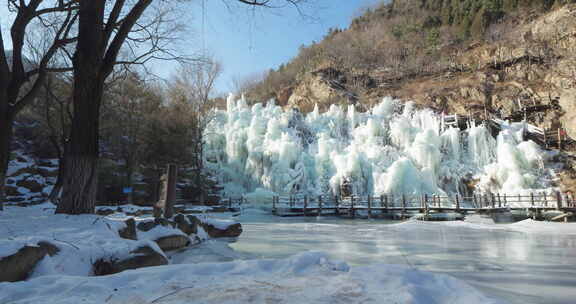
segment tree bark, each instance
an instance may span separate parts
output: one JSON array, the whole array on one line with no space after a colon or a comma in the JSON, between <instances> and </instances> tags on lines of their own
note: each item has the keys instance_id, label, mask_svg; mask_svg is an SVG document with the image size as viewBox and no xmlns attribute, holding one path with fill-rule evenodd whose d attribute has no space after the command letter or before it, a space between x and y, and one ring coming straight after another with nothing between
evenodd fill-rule
<instances>
[{"instance_id":1,"label":"tree bark","mask_svg":"<svg viewBox=\"0 0 576 304\"><path fill-rule=\"evenodd\" d=\"M55 212L71 214L94 213L97 189L97 166L99 154L99 115L102 96L103 82L93 80L98 78L83 71L75 75L74 111L69 146L65 156L65 165L62 200Z\"/></svg>"},{"instance_id":2,"label":"tree bark","mask_svg":"<svg viewBox=\"0 0 576 304\"><path fill-rule=\"evenodd\" d=\"M78 41L74 59L74 85L73 102L74 108L69 145L65 157L66 166L64 176L62 200L56 209L56 213L77 214L94 213L95 209L97 188L97 166L99 155L99 125L100 109L105 79L102 75L101 70L105 47L103 26L105 1L80 1Z\"/></svg>"},{"instance_id":3,"label":"tree bark","mask_svg":"<svg viewBox=\"0 0 576 304\"><path fill-rule=\"evenodd\" d=\"M0 111L0 210L3 210L3 204L5 197L4 198L5 190L4 192L5 186L6 176L8 168L8 164L10 156L10 145L12 140L13 132L13 116L7 111Z\"/></svg>"}]
</instances>

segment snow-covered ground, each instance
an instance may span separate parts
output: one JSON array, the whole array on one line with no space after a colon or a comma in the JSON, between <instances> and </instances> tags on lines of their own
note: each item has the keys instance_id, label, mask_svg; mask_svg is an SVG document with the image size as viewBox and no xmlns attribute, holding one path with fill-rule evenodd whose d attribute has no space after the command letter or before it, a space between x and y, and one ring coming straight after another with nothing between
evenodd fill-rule
<instances>
[{"instance_id":1,"label":"snow-covered ground","mask_svg":"<svg viewBox=\"0 0 576 304\"><path fill-rule=\"evenodd\" d=\"M225 263L212 263L162 266L125 272L110 276L100 277L47 276L20 283L0 283L0 303L44 303L48 304L107 303L279 303L501 303L482 294L467 284L446 275L427 273L403 266L381 265L350 268L344 263L331 260L323 253L309 252L296 255L286 259L241 261Z\"/></svg>"},{"instance_id":2,"label":"snow-covered ground","mask_svg":"<svg viewBox=\"0 0 576 304\"><path fill-rule=\"evenodd\" d=\"M91 277L79 259L90 260L102 255L124 250L127 244L147 241L158 236L143 237L143 241L118 240L116 229L122 226L124 217L118 214L106 217L51 215L50 204L24 208L8 206L6 211L0 214L0 246L3 256L18 249L3 245L47 240L58 245L62 251L54 257L46 257L28 281L15 283L0 283L0 303L337 303L567 303L576 296L576 250L576 224L536 222L529 220L507 225L498 225L484 217L472 217L466 222L398 222L371 220L344 220L332 218L280 218L270 216L262 209L249 207L237 218L242 222L244 231L236 242L211 240L183 251L169 254L171 265L132 270L109 276Z\"/></svg>"},{"instance_id":3,"label":"snow-covered ground","mask_svg":"<svg viewBox=\"0 0 576 304\"><path fill-rule=\"evenodd\" d=\"M105 217L94 215L87 215L75 216L60 214L54 214L55 206L50 203L25 207L6 206L4 211L0 213L0 257L12 255L25 245L33 246L42 241L46 241L58 247L61 251L53 257L47 256L41 261L32 274L31 278L54 274L61 274L87 276L91 274L91 267L93 262L101 258L112 258L123 259L129 256L130 251L146 245L163 254L154 241L161 237L171 235L184 235L180 230L159 226L147 232L138 231L138 241L123 239L119 237L118 231L125 227L124 220L128 217L118 214Z\"/></svg>"}]
</instances>

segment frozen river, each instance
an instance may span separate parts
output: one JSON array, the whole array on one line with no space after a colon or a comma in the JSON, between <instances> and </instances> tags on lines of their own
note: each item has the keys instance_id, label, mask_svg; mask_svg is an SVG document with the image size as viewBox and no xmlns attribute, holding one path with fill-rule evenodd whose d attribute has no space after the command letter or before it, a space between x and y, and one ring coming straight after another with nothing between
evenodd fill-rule
<instances>
[{"instance_id":1,"label":"frozen river","mask_svg":"<svg viewBox=\"0 0 576 304\"><path fill-rule=\"evenodd\" d=\"M230 244L220 241L211 241L191 250L173 256L173 263L194 263L208 261L228 261L240 259L273 258L283 258L308 250L327 252L331 258L342 260L353 266L379 263L407 265L422 270L446 273L465 281L487 294L515 303L574 303L576 296L576 224L552 224L544 229L533 227L548 223L492 224L489 220L478 218L476 223L462 222L448 222L440 223L411 221L403 223L379 220L345 220L333 218L281 218L264 215L261 211L252 210L240 216L244 231L238 241Z\"/></svg>"}]
</instances>

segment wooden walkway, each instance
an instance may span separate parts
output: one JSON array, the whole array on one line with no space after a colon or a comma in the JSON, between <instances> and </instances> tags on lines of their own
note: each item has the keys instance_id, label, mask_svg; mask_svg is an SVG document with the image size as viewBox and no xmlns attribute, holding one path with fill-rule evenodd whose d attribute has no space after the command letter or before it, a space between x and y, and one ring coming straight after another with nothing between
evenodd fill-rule
<instances>
[{"instance_id":1,"label":"wooden walkway","mask_svg":"<svg viewBox=\"0 0 576 304\"><path fill-rule=\"evenodd\" d=\"M452 196L424 195L420 197L402 195L398 197L384 195L377 197L365 197L353 196L344 198L323 196L314 197L302 196L277 196L272 198L272 214L283 217L300 216L334 216L352 218L406 218L418 214L429 215L443 213L467 214L472 213L494 213L518 210L532 214L536 217L547 211L555 210L569 215L576 214L576 202L573 198L558 192L554 195L543 193L535 193L525 196L518 195L512 196L504 194L475 195L470 197Z\"/></svg>"},{"instance_id":2,"label":"wooden walkway","mask_svg":"<svg viewBox=\"0 0 576 304\"><path fill-rule=\"evenodd\" d=\"M503 121L522 122L526 117L526 112L543 111L549 110L549 106L545 105L539 105L537 106L529 107L511 114L509 116L500 118L495 115L489 115L488 119L482 119L478 117L466 116L454 114L455 115L442 115L442 130L451 127L457 128L461 130L466 130L472 124L476 125L484 123L495 138L501 130L501 124L497 121ZM561 127L547 129L532 126L530 129L526 128L523 133L524 140L531 140L546 149L557 149L561 150L576 142L568 136L565 128Z\"/></svg>"}]
</instances>

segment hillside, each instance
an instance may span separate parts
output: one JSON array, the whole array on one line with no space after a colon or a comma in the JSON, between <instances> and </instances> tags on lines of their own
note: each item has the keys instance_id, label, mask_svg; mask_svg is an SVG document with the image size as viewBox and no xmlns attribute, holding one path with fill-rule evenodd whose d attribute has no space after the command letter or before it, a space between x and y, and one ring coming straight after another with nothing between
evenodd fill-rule
<instances>
[{"instance_id":1,"label":"hillside","mask_svg":"<svg viewBox=\"0 0 576 304\"><path fill-rule=\"evenodd\" d=\"M304 112L310 112L317 103L321 111L331 104L355 104L358 111L366 110L387 96L414 101L418 106L428 107L440 112L483 117L492 113L504 116L521 113L526 107L541 106L549 110L525 114L529 122L540 127L554 129L564 127L571 138L576 138L576 8L575 1L453 1L403 0L382 4L367 10L362 16L355 18L348 29L332 29L321 42L302 48L293 60L268 73L264 80L245 88L248 98L252 100L276 99L280 105L297 108ZM564 184L572 184L575 176L569 157L565 162L569 170L563 172Z\"/></svg>"},{"instance_id":2,"label":"hillside","mask_svg":"<svg viewBox=\"0 0 576 304\"><path fill-rule=\"evenodd\" d=\"M556 113L568 128L573 117L569 100L573 97L575 67L574 54L576 28L574 18L576 6L565 1L396 1L370 9L354 20L349 28L344 30L332 29L321 42L303 48L293 60L268 73L264 80L245 88L250 99L257 100L276 98L281 105L288 105L309 112L317 102L321 109L332 103L357 103L361 109L378 102L383 96L394 96L413 100L419 104L430 106L440 111L456 112L463 114L483 110L485 101L489 103L490 110L499 109L510 112L525 104L560 102L563 110ZM574 136L576 130L570 129Z\"/></svg>"}]
</instances>

